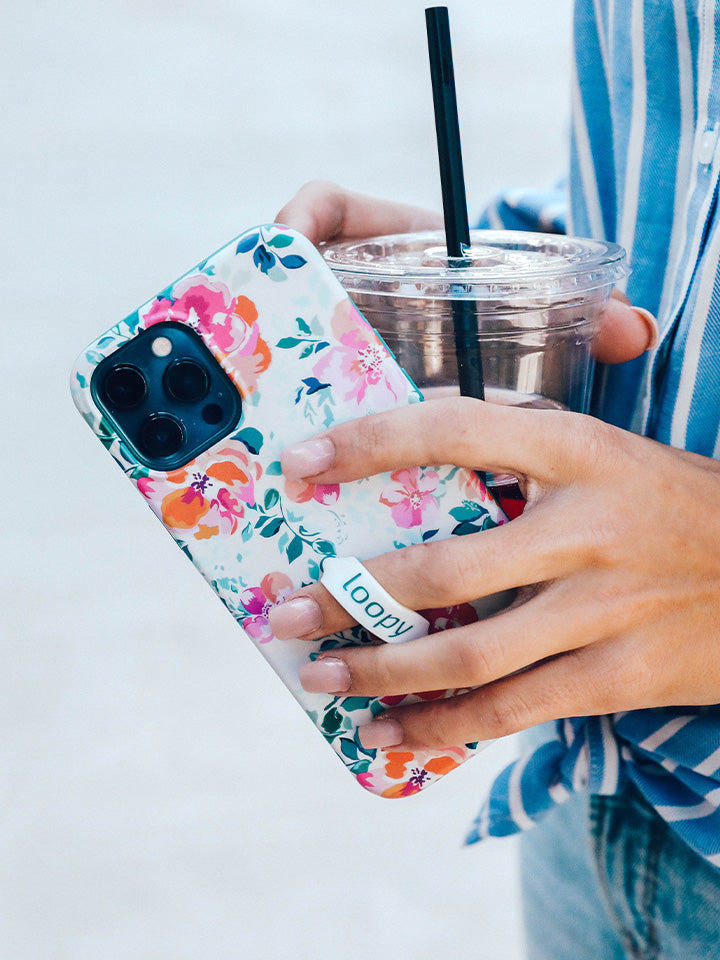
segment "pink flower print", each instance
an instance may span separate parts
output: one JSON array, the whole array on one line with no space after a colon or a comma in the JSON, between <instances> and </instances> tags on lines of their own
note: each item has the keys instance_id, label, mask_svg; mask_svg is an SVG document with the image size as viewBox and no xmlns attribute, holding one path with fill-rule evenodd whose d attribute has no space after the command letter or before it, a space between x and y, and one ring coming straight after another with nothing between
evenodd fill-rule
<instances>
[{"instance_id":1,"label":"pink flower print","mask_svg":"<svg viewBox=\"0 0 720 960\"><path fill-rule=\"evenodd\" d=\"M257 375L267 369L271 360L270 348L260 335L257 309L253 301L245 296L232 297L227 287L219 281L200 274L178 282L173 289L175 299L157 298L150 306L142 319L146 328L160 322L171 320L186 323L198 332L212 349L225 356L232 355L230 375L246 395L257 388Z\"/></svg>"},{"instance_id":2,"label":"pink flower print","mask_svg":"<svg viewBox=\"0 0 720 960\"><path fill-rule=\"evenodd\" d=\"M380 502L391 508L391 514L396 526L407 529L423 525L429 528L439 525L439 512L438 501L432 494L439 484L438 474L434 471L415 467L401 469L391 474L391 482L385 485L380 498Z\"/></svg>"},{"instance_id":3,"label":"pink flower print","mask_svg":"<svg viewBox=\"0 0 720 960\"><path fill-rule=\"evenodd\" d=\"M224 284L203 274L198 274L178 282L172 290L173 300L162 298L155 299L142 319L146 328L163 321L171 320L186 323L200 333L208 335L209 342L225 355L238 347L247 334L246 325L233 323L237 301Z\"/></svg>"},{"instance_id":4,"label":"pink flower print","mask_svg":"<svg viewBox=\"0 0 720 960\"><path fill-rule=\"evenodd\" d=\"M258 586L243 591L240 596L240 602L249 616L242 621L243 629L255 640L261 643L265 643L272 639L273 635L268 623L267 614L272 605Z\"/></svg>"},{"instance_id":5,"label":"pink flower print","mask_svg":"<svg viewBox=\"0 0 720 960\"><path fill-rule=\"evenodd\" d=\"M347 334L358 334L364 339L370 337L375 340L375 335L372 328L349 299L345 298L336 305L331 321L331 328L336 339L340 340Z\"/></svg>"},{"instance_id":6,"label":"pink flower print","mask_svg":"<svg viewBox=\"0 0 720 960\"><path fill-rule=\"evenodd\" d=\"M180 299L184 310L187 311L188 322L196 327L198 332L209 334L211 342L221 351L227 354L237 345L233 329L233 322L235 299L231 298L227 289L217 290L204 285L195 285L187 290ZM192 324L196 316L197 322Z\"/></svg>"},{"instance_id":7,"label":"pink flower print","mask_svg":"<svg viewBox=\"0 0 720 960\"><path fill-rule=\"evenodd\" d=\"M336 503L339 497L340 489L339 484L313 484L302 481L285 480L285 493L290 500L296 503L304 503L312 500L325 505Z\"/></svg>"},{"instance_id":8,"label":"pink flower print","mask_svg":"<svg viewBox=\"0 0 720 960\"><path fill-rule=\"evenodd\" d=\"M266 643L274 638L268 622L268 613L271 607L284 600L294 589L292 582L286 575L280 572L274 572L265 576L261 582L260 587L255 587L244 590L240 596L240 601L249 616L242 621L243 628L251 638L260 643Z\"/></svg>"},{"instance_id":9,"label":"pink flower print","mask_svg":"<svg viewBox=\"0 0 720 960\"><path fill-rule=\"evenodd\" d=\"M154 324L170 320L185 319L176 317L173 312L174 302L175 301L163 298L156 298L143 318L144 325L146 329Z\"/></svg>"},{"instance_id":10,"label":"pink flower print","mask_svg":"<svg viewBox=\"0 0 720 960\"><path fill-rule=\"evenodd\" d=\"M358 405L365 400L377 410L388 409L396 405L399 399L407 394L407 379L394 362L384 346L376 340L370 328L364 325L345 333L339 339L339 344L325 351L313 368L313 375L320 381L330 383L344 401L353 401Z\"/></svg>"},{"instance_id":11,"label":"pink flower print","mask_svg":"<svg viewBox=\"0 0 720 960\"><path fill-rule=\"evenodd\" d=\"M361 772L356 775L357 782L365 789L371 791L373 790L373 774L370 770L369 771Z\"/></svg>"}]
</instances>

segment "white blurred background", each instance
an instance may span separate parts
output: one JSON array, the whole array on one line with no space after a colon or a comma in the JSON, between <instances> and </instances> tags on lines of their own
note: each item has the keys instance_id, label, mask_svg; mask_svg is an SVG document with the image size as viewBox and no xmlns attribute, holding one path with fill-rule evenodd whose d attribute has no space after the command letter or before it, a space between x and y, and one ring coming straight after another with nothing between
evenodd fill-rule
<instances>
[{"instance_id":1,"label":"white blurred background","mask_svg":"<svg viewBox=\"0 0 720 960\"><path fill-rule=\"evenodd\" d=\"M393 803L371 797L356 786L75 413L66 384L72 361L88 341L243 228L269 220L307 178L330 178L361 191L438 207L439 191L422 3L409 0L247 2L243 0L28 0L3 7L0 172L2 176L2 298L0 362L2 589L0 688L0 957L15 960L202 960L388 956L408 958L471 956L489 960L521 960L523 953L514 840L464 850L460 843L490 780L511 755L511 745L496 745L423 795ZM550 184L564 169L571 0L450 0L470 215L495 191L506 186Z\"/></svg>"}]
</instances>

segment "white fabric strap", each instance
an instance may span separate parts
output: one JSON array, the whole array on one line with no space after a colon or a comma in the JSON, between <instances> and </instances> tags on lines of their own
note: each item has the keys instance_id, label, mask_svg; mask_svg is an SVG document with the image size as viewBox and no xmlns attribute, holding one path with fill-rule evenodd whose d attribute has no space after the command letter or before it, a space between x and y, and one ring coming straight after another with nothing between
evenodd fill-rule
<instances>
[{"instance_id":1,"label":"white fabric strap","mask_svg":"<svg viewBox=\"0 0 720 960\"><path fill-rule=\"evenodd\" d=\"M380 639L388 643L399 643L419 638L429 632L429 622L416 612L399 604L370 574L364 566L354 557L328 559L324 562L321 583L341 605L363 626Z\"/></svg>"}]
</instances>

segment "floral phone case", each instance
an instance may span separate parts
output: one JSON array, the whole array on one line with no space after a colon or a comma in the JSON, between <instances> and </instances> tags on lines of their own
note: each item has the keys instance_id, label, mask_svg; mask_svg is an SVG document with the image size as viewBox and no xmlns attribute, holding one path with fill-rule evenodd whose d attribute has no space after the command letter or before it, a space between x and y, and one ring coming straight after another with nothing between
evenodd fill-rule
<instances>
[{"instance_id":1,"label":"floral phone case","mask_svg":"<svg viewBox=\"0 0 720 960\"><path fill-rule=\"evenodd\" d=\"M357 728L390 705L449 696L462 691L432 691L378 699L305 693L298 682L298 667L323 649L378 642L360 626L316 642L275 640L268 624L267 611L298 587L319 580L326 557L354 556L362 560L407 545L474 532L504 522L505 518L473 471L447 466L413 467L345 484L311 485L285 480L280 471L279 454L285 446L310 437L333 424L423 399L368 323L362 318L311 242L279 224L252 229L218 251L97 339L82 354L72 376L72 392L78 409L160 520L240 624L359 783L369 791L389 798L412 795L451 770L479 749L476 743L436 752L404 752L365 749L358 739ZM141 463L94 397L90 382L98 363L143 331L167 320L192 327L241 393L242 415L232 432L187 464L168 471L152 469ZM424 611L433 632L478 619L474 607Z\"/></svg>"}]
</instances>

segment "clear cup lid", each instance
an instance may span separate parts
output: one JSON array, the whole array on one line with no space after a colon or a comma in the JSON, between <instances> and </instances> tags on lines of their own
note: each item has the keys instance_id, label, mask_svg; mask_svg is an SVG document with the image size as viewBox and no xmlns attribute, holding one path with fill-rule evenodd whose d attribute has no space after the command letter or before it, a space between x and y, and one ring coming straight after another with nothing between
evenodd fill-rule
<instances>
[{"instance_id":1,"label":"clear cup lid","mask_svg":"<svg viewBox=\"0 0 720 960\"><path fill-rule=\"evenodd\" d=\"M448 258L443 231L393 235L326 245L321 248L326 261L348 293L369 292L394 296L483 299L508 301L576 296L611 287L629 273L624 248L614 243L559 235L513 231L471 230L471 245L461 261Z\"/></svg>"}]
</instances>

